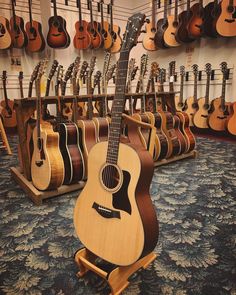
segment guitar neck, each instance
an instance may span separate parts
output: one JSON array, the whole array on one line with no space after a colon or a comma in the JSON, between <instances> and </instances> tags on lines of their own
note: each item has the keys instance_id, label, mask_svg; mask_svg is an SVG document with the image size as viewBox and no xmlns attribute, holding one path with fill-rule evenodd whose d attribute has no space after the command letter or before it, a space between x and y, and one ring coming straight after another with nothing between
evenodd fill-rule
<instances>
[{"instance_id":1,"label":"guitar neck","mask_svg":"<svg viewBox=\"0 0 236 295\"><path fill-rule=\"evenodd\" d=\"M195 74L194 77L194 102L197 103L197 95L198 97L197 92L197 74Z\"/></svg>"},{"instance_id":2,"label":"guitar neck","mask_svg":"<svg viewBox=\"0 0 236 295\"><path fill-rule=\"evenodd\" d=\"M177 22L178 20L178 0L175 0L175 4L174 15L174 22Z\"/></svg>"},{"instance_id":3,"label":"guitar neck","mask_svg":"<svg viewBox=\"0 0 236 295\"><path fill-rule=\"evenodd\" d=\"M187 0L187 17L189 17L190 11L190 0Z\"/></svg>"},{"instance_id":4,"label":"guitar neck","mask_svg":"<svg viewBox=\"0 0 236 295\"><path fill-rule=\"evenodd\" d=\"M89 77L88 75L87 84L87 90L89 97L88 96L87 109L87 118L90 120L92 120L93 116L93 109L92 98L93 94L92 81L92 73L90 73Z\"/></svg>"},{"instance_id":5,"label":"guitar neck","mask_svg":"<svg viewBox=\"0 0 236 295\"><path fill-rule=\"evenodd\" d=\"M89 2L90 12L90 19L92 26L93 30L94 28L93 16L93 12L92 1Z\"/></svg>"},{"instance_id":6,"label":"guitar neck","mask_svg":"<svg viewBox=\"0 0 236 295\"><path fill-rule=\"evenodd\" d=\"M103 31L104 27L104 20L103 7L103 3L100 3L101 18L101 31Z\"/></svg>"},{"instance_id":7,"label":"guitar neck","mask_svg":"<svg viewBox=\"0 0 236 295\"><path fill-rule=\"evenodd\" d=\"M225 102L226 88L226 79L225 75L223 75L222 87L221 102L221 106L223 110L225 106Z\"/></svg>"},{"instance_id":8,"label":"guitar neck","mask_svg":"<svg viewBox=\"0 0 236 295\"><path fill-rule=\"evenodd\" d=\"M49 96L50 88L51 80L49 79L47 79L46 87L45 96Z\"/></svg>"},{"instance_id":9,"label":"guitar neck","mask_svg":"<svg viewBox=\"0 0 236 295\"><path fill-rule=\"evenodd\" d=\"M209 98L210 84L210 75L207 75L206 89L205 98L205 104L209 104Z\"/></svg>"},{"instance_id":10,"label":"guitar neck","mask_svg":"<svg viewBox=\"0 0 236 295\"><path fill-rule=\"evenodd\" d=\"M167 21L167 10L168 0L164 0L164 23L168 22Z\"/></svg>"},{"instance_id":11,"label":"guitar neck","mask_svg":"<svg viewBox=\"0 0 236 295\"><path fill-rule=\"evenodd\" d=\"M156 0L152 0L152 28L155 28L156 26Z\"/></svg>"},{"instance_id":12,"label":"guitar neck","mask_svg":"<svg viewBox=\"0 0 236 295\"><path fill-rule=\"evenodd\" d=\"M30 25L32 28L32 20L33 22L32 17L32 0L28 0L29 12Z\"/></svg>"},{"instance_id":13,"label":"guitar neck","mask_svg":"<svg viewBox=\"0 0 236 295\"><path fill-rule=\"evenodd\" d=\"M37 95L36 104L36 117L37 121L36 122L37 134L37 138L40 139L41 137L40 125L41 121L41 101L40 84L40 79L37 79L35 83L36 91Z\"/></svg>"},{"instance_id":14,"label":"guitar neck","mask_svg":"<svg viewBox=\"0 0 236 295\"><path fill-rule=\"evenodd\" d=\"M74 107L73 110L73 119L74 123L78 124L77 123L78 119L78 96L77 94L73 100Z\"/></svg>"},{"instance_id":15,"label":"guitar neck","mask_svg":"<svg viewBox=\"0 0 236 295\"><path fill-rule=\"evenodd\" d=\"M112 33L113 31L113 5L111 1L109 8L111 9L109 9L110 11L110 29Z\"/></svg>"},{"instance_id":16,"label":"guitar neck","mask_svg":"<svg viewBox=\"0 0 236 295\"><path fill-rule=\"evenodd\" d=\"M184 75L181 75L180 91L180 97L179 102L182 103L183 103L183 99L184 85Z\"/></svg>"},{"instance_id":17,"label":"guitar neck","mask_svg":"<svg viewBox=\"0 0 236 295\"><path fill-rule=\"evenodd\" d=\"M145 108L145 99L144 86L143 77L140 82L141 82L140 85L140 89L142 94L141 101L141 113L145 113L146 109Z\"/></svg>"},{"instance_id":18,"label":"guitar neck","mask_svg":"<svg viewBox=\"0 0 236 295\"><path fill-rule=\"evenodd\" d=\"M16 25L16 17L15 8L15 4L14 0L12 0L11 2L12 4L12 8L13 20L15 27Z\"/></svg>"},{"instance_id":19,"label":"guitar neck","mask_svg":"<svg viewBox=\"0 0 236 295\"><path fill-rule=\"evenodd\" d=\"M155 83L155 79L153 76L151 79L152 92L154 92L153 101L153 113L156 114L157 112L157 99Z\"/></svg>"},{"instance_id":20,"label":"guitar neck","mask_svg":"<svg viewBox=\"0 0 236 295\"><path fill-rule=\"evenodd\" d=\"M57 17L57 11L56 0L53 0L53 5L54 17Z\"/></svg>"},{"instance_id":21,"label":"guitar neck","mask_svg":"<svg viewBox=\"0 0 236 295\"><path fill-rule=\"evenodd\" d=\"M20 93L21 98L24 98L23 83L22 79L19 79Z\"/></svg>"},{"instance_id":22,"label":"guitar neck","mask_svg":"<svg viewBox=\"0 0 236 295\"><path fill-rule=\"evenodd\" d=\"M33 81L30 81L29 84L28 93L28 97L31 98L32 96L33 85Z\"/></svg>"},{"instance_id":23,"label":"guitar neck","mask_svg":"<svg viewBox=\"0 0 236 295\"><path fill-rule=\"evenodd\" d=\"M77 0L77 6L79 10L79 22L81 26L82 23L82 11L81 4L81 0Z\"/></svg>"}]
</instances>

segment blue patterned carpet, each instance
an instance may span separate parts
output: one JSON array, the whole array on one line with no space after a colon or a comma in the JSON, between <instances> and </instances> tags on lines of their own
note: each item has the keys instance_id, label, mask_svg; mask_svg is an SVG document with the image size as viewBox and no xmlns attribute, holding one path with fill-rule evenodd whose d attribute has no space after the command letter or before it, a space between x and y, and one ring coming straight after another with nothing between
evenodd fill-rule
<instances>
[{"instance_id":1,"label":"blue patterned carpet","mask_svg":"<svg viewBox=\"0 0 236 295\"><path fill-rule=\"evenodd\" d=\"M235 229L236 187L236 144L203 139L198 139L198 145L199 157L178 162L156 169L151 188L152 198L154 202L160 223L160 235L158 244L155 250L159 257L147 270L139 272L130 278L131 283L123 294L204 295L236 295L236 233ZM10 157L1 152L0 172L0 210L1 214L0 225L0 294L35 295L41 294L50 295L109 294L109 289L105 283L92 274L88 274L84 280L76 277L77 268L73 259L74 252L82 246L75 234L73 224L73 210L78 193L63 196L45 201L41 207L36 207L11 178L8 167L16 165L16 156ZM10 142L13 149L16 154L16 137L11 136Z\"/></svg>"}]
</instances>

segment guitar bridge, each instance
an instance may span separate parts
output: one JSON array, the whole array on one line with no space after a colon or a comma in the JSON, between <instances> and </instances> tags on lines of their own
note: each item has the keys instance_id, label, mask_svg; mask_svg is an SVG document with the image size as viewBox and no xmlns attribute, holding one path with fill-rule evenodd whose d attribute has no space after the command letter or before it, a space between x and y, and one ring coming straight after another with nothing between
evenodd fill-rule
<instances>
[{"instance_id":1,"label":"guitar bridge","mask_svg":"<svg viewBox=\"0 0 236 295\"><path fill-rule=\"evenodd\" d=\"M232 23L236 21L233 19L225 19L225 22L230 23Z\"/></svg>"},{"instance_id":2,"label":"guitar bridge","mask_svg":"<svg viewBox=\"0 0 236 295\"><path fill-rule=\"evenodd\" d=\"M205 118L209 117L206 115L201 115L201 117Z\"/></svg>"},{"instance_id":3,"label":"guitar bridge","mask_svg":"<svg viewBox=\"0 0 236 295\"><path fill-rule=\"evenodd\" d=\"M118 211L113 210L100 205L95 202L94 201L92 208L96 210L98 214L100 214L102 217L107 218L116 218L120 219L120 212Z\"/></svg>"}]
</instances>

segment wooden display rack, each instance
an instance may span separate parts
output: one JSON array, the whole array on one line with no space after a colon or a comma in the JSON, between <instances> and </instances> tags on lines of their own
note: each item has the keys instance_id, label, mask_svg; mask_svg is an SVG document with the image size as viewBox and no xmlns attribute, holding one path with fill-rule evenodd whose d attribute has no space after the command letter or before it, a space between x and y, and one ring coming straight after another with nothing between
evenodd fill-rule
<instances>
[{"instance_id":1,"label":"wooden display rack","mask_svg":"<svg viewBox=\"0 0 236 295\"><path fill-rule=\"evenodd\" d=\"M142 258L133 264L128 266L114 266L113 270L109 272L106 271L96 265L96 261L98 257L85 248L82 248L75 253L75 261L80 269L76 276L83 277L89 270L95 273L106 281L109 285L111 289L111 294L115 295L119 295L125 289L126 289L129 284L128 278L138 270L142 268L145 269L156 259L157 255L153 252Z\"/></svg>"},{"instance_id":2,"label":"wooden display rack","mask_svg":"<svg viewBox=\"0 0 236 295\"><path fill-rule=\"evenodd\" d=\"M190 152L185 154L180 154L182 155L172 157L168 159L164 159L159 161L154 162L154 166L156 167L168 164L172 162L173 162L184 159L189 158L196 158L198 154L199 153L195 150L194 150Z\"/></svg>"},{"instance_id":3,"label":"wooden display rack","mask_svg":"<svg viewBox=\"0 0 236 295\"><path fill-rule=\"evenodd\" d=\"M0 117L0 137L1 135L3 145L0 147L3 148L7 151L8 155L12 155L12 153L8 140L3 124L1 116Z\"/></svg>"}]
</instances>

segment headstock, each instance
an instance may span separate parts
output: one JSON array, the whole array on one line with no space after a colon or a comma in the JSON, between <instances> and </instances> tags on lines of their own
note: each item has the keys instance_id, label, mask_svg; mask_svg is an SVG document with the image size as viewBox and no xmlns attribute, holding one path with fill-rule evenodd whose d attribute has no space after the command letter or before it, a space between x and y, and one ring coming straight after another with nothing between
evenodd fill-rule
<instances>
[{"instance_id":1,"label":"headstock","mask_svg":"<svg viewBox=\"0 0 236 295\"><path fill-rule=\"evenodd\" d=\"M84 77L88 67L88 62L86 61L85 60L82 64L80 71L79 78L82 79Z\"/></svg>"},{"instance_id":2,"label":"headstock","mask_svg":"<svg viewBox=\"0 0 236 295\"><path fill-rule=\"evenodd\" d=\"M76 57L75 61L74 62L73 72L72 77L74 79L76 79L79 69L80 63L80 57Z\"/></svg>"},{"instance_id":3,"label":"headstock","mask_svg":"<svg viewBox=\"0 0 236 295\"><path fill-rule=\"evenodd\" d=\"M70 64L65 74L64 78L64 82L66 82L71 78L74 66L74 63L73 63L71 64Z\"/></svg>"},{"instance_id":4,"label":"headstock","mask_svg":"<svg viewBox=\"0 0 236 295\"><path fill-rule=\"evenodd\" d=\"M38 63L35 67L31 75L31 76L30 80L32 84L35 80L36 80L40 66L41 62L38 62Z\"/></svg>"},{"instance_id":5,"label":"headstock","mask_svg":"<svg viewBox=\"0 0 236 295\"><path fill-rule=\"evenodd\" d=\"M115 71L117 67L117 64L113 64L108 70L107 72L106 79L107 82L112 79Z\"/></svg>"},{"instance_id":6,"label":"headstock","mask_svg":"<svg viewBox=\"0 0 236 295\"><path fill-rule=\"evenodd\" d=\"M57 70L56 83L59 83L57 82L62 81L64 72L63 66L61 65L59 65Z\"/></svg>"},{"instance_id":7,"label":"headstock","mask_svg":"<svg viewBox=\"0 0 236 295\"><path fill-rule=\"evenodd\" d=\"M50 71L48 76L48 80L51 80L55 73L59 63L58 62L57 60L54 60Z\"/></svg>"},{"instance_id":8,"label":"headstock","mask_svg":"<svg viewBox=\"0 0 236 295\"><path fill-rule=\"evenodd\" d=\"M141 57L140 72L140 76L143 77L144 77L147 70L148 56L147 54L143 54Z\"/></svg>"},{"instance_id":9,"label":"headstock","mask_svg":"<svg viewBox=\"0 0 236 295\"><path fill-rule=\"evenodd\" d=\"M199 65L196 64L192 65L193 72L195 79L197 77L198 73L198 66Z\"/></svg>"},{"instance_id":10,"label":"headstock","mask_svg":"<svg viewBox=\"0 0 236 295\"><path fill-rule=\"evenodd\" d=\"M212 69L211 68L211 64L209 63L208 62L205 66L205 71L208 77L209 75L210 77Z\"/></svg>"},{"instance_id":11,"label":"headstock","mask_svg":"<svg viewBox=\"0 0 236 295\"><path fill-rule=\"evenodd\" d=\"M46 70L48 64L48 60L45 59L41 61L40 64L37 77L36 80L39 81L40 81Z\"/></svg>"},{"instance_id":12,"label":"headstock","mask_svg":"<svg viewBox=\"0 0 236 295\"><path fill-rule=\"evenodd\" d=\"M131 58L129 62L128 69L128 76L131 81L131 77L135 67L135 62L136 62L134 58Z\"/></svg>"},{"instance_id":13,"label":"headstock","mask_svg":"<svg viewBox=\"0 0 236 295\"><path fill-rule=\"evenodd\" d=\"M175 69L176 63L175 61L171 61L169 64L169 75L170 79L172 77L174 77L175 73ZM170 82L174 82L175 81L170 81ZM173 80L173 78L171 79Z\"/></svg>"},{"instance_id":14,"label":"headstock","mask_svg":"<svg viewBox=\"0 0 236 295\"><path fill-rule=\"evenodd\" d=\"M159 66L160 65L156 62L152 62L151 67L151 77L153 78L157 76L159 71L160 71Z\"/></svg>"},{"instance_id":15,"label":"headstock","mask_svg":"<svg viewBox=\"0 0 236 295\"><path fill-rule=\"evenodd\" d=\"M224 79L226 79L228 72L227 63L226 62L222 62L220 65L222 74L223 74Z\"/></svg>"},{"instance_id":16,"label":"headstock","mask_svg":"<svg viewBox=\"0 0 236 295\"><path fill-rule=\"evenodd\" d=\"M90 62L89 70L88 75L90 77L91 77L95 67L96 61L96 56L92 56Z\"/></svg>"},{"instance_id":17,"label":"headstock","mask_svg":"<svg viewBox=\"0 0 236 295\"><path fill-rule=\"evenodd\" d=\"M19 74L18 78L20 82L21 81L22 81L24 77L23 75L23 71L20 71Z\"/></svg>"},{"instance_id":18,"label":"headstock","mask_svg":"<svg viewBox=\"0 0 236 295\"><path fill-rule=\"evenodd\" d=\"M4 70L2 73L2 81L6 81L7 77L7 71Z\"/></svg>"},{"instance_id":19,"label":"headstock","mask_svg":"<svg viewBox=\"0 0 236 295\"><path fill-rule=\"evenodd\" d=\"M141 29L144 23L146 17L145 14L139 13L137 13L128 18L128 23L127 21L126 30L123 39L121 50L121 52L124 51L130 51L137 43L139 35L140 35Z\"/></svg>"},{"instance_id":20,"label":"headstock","mask_svg":"<svg viewBox=\"0 0 236 295\"><path fill-rule=\"evenodd\" d=\"M159 71L159 82L161 85L164 84L166 72L165 69L161 68Z\"/></svg>"},{"instance_id":21,"label":"headstock","mask_svg":"<svg viewBox=\"0 0 236 295\"><path fill-rule=\"evenodd\" d=\"M94 88L98 85L99 85L101 78L102 74L101 71L97 71L94 77Z\"/></svg>"},{"instance_id":22,"label":"headstock","mask_svg":"<svg viewBox=\"0 0 236 295\"><path fill-rule=\"evenodd\" d=\"M183 66L180 66L180 76L183 77L185 76L185 66L181 65Z\"/></svg>"}]
</instances>

